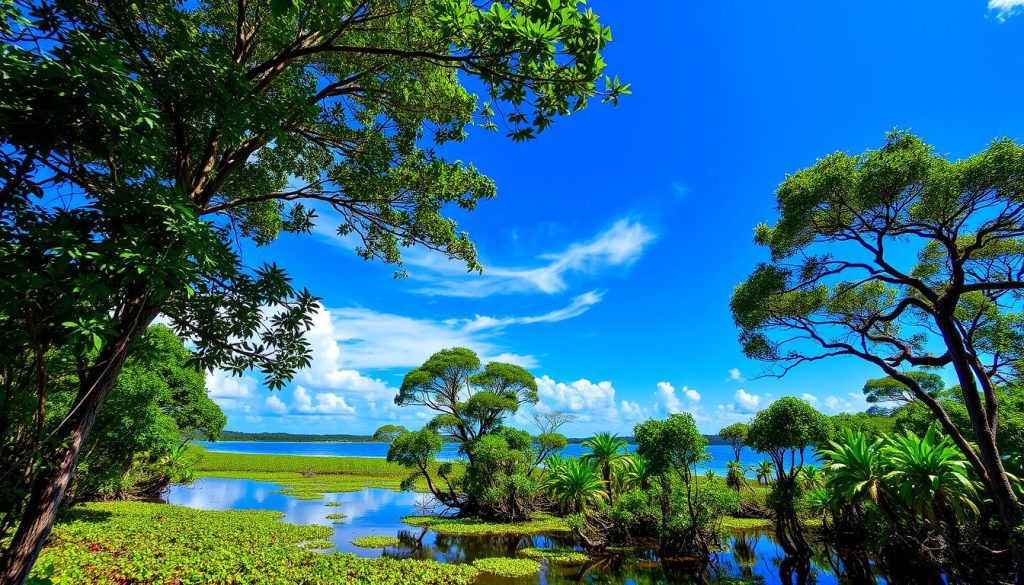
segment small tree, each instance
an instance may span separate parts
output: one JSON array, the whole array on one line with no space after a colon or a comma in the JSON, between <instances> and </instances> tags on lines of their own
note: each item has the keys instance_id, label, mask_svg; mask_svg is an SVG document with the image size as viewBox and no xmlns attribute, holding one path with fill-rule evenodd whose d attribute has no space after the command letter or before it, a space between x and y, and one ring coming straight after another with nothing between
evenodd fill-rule
<instances>
[{"instance_id":1,"label":"small tree","mask_svg":"<svg viewBox=\"0 0 1024 585\"><path fill-rule=\"evenodd\" d=\"M709 440L698 431L691 413L677 413L664 420L651 419L635 426L634 433L638 453L647 463L661 488L658 494L662 514L660 531L662 555L669 556L685 553L708 553L717 536L717 521L722 511L704 498L697 480L696 465L711 458L706 449ZM679 502L679 509L673 510L673 502ZM681 491L674 489L677 483Z\"/></svg>"},{"instance_id":2,"label":"small tree","mask_svg":"<svg viewBox=\"0 0 1024 585\"><path fill-rule=\"evenodd\" d=\"M805 462L805 450L812 445L824 445L830 437L832 430L828 418L805 401L792 397L782 397L756 415L750 425L747 440L750 446L758 452L768 454L774 466L775 478L768 502L775 513L777 539L787 554L800 557L808 557L812 552L797 514L797 505L803 492L797 475Z\"/></svg>"},{"instance_id":3,"label":"small tree","mask_svg":"<svg viewBox=\"0 0 1024 585\"><path fill-rule=\"evenodd\" d=\"M392 441L388 457L415 470L412 478L425 477L431 492L443 505L459 510L460 514L507 521L528 519L536 504L537 490L532 474L539 458L528 433L503 426L504 419L525 404L535 404L538 400L536 380L528 371L517 365L492 362L482 367L478 357L471 349L453 348L437 352L420 366L407 373L395 401L400 406L418 406L427 408L437 413L422 432L399 434ZM406 436L424 434L435 436L445 435L453 439L467 459L465 472L455 479L453 464L446 463L431 469L431 464L441 444L423 435L415 440ZM565 438L555 433L546 433L542 449L549 449L558 444L564 444ZM383 427L377 431L383 436L394 433L394 427ZM426 449L436 443L436 449L427 457ZM430 476L435 472L443 485Z\"/></svg>"},{"instance_id":4,"label":"small tree","mask_svg":"<svg viewBox=\"0 0 1024 585\"><path fill-rule=\"evenodd\" d=\"M748 431L748 425L741 422L737 422L726 426L719 431L718 435L729 442L734 452L734 462L739 462L743 446L744 446Z\"/></svg>"}]
</instances>

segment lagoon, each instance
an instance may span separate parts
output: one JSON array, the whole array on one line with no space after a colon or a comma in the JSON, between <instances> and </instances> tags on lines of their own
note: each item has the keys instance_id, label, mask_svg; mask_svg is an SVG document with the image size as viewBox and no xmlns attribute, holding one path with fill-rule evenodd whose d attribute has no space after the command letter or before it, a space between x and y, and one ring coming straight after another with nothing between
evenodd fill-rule
<instances>
[{"instance_id":1,"label":"lagoon","mask_svg":"<svg viewBox=\"0 0 1024 585\"><path fill-rule=\"evenodd\" d=\"M207 510L228 510L249 509L278 511L284 514L282 521L297 524L315 524L334 527L333 550L368 557L386 556L400 558L431 559L451 563L467 563L480 558L500 556L513 557L519 549L530 546L573 546L570 537L558 534L519 536L451 536L401 523L401 517L425 513L422 507L430 502L424 494L370 488L352 492L326 494L323 500L302 500L276 492L281 486L268 482L210 477L198 479L190 485L172 485L163 497L167 503ZM664 568L651 551L639 550L629 554L612 554L594 559L583 565L559 565L545 561L539 575L523 579L509 579L481 573L477 585L567 585L571 583L641 585L678 585L695 583L687 574ZM729 536L716 560L724 582L730 579L748 579L768 585L788 583L780 575L779 565L784 555L768 533L738 530ZM836 585L840 583L823 557L812 564L808 582L820 585ZM366 536L397 536L399 545L373 549L354 547L352 540ZM327 515L344 513L347 517L336 524Z\"/></svg>"},{"instance_id":2,"label":"lagoon","mask_svg":"<svg viewBox=\"0 0 1024 585\"><path fill-rule=\"evenodd\" d=\"M385 458L388 450L387 443L367 442L268 442L246 441L198 442L209 451L231 453L317 456L328 457L358 457ZM728 445L711 445L706 448L713 459L698 465L698 471L703 472L712 470L719 475L725 475L727 462L734 458L733 449ZM745 447L741 452L740 462L745 466L751 466L768 457ZM458 445L454 443L445 443L438 457L441 460L454 460L462 458L457 451ZM570 443L560 454L564 457L581 455L587 451L580 443ZM631 444L627 447L630 452L635 449L635 445ZM808 454L808 463L813 458Z\"/></svg>"}]
</instances>

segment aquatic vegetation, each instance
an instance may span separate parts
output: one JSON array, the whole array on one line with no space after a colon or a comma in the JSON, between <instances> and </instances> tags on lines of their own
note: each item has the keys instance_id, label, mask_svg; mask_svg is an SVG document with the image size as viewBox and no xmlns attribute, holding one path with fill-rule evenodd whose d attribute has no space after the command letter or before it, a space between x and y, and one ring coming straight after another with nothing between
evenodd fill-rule
<instances>
[{"instance_id":1,"label":"aquatic vegetation","mask_svg":"<svg viewBox=\"0 0 1024 585\"><path fill-rule=\"evenodd\" d=\"M500 557L478 559L472 563L474 567L484 572L504 577L515 578L521 578L536 574L540 571L540 564L536 561L529 559L516 559Z\"/></svg>"},{"instance_id":2,"label":"aquatic vegetation","mask_svg":"<svg viewBox=\"0 0 1024 585\"><path fill-rule=\"evenodd\" d=\"M323 550L330 549L335 547L335 543L329 540L315 540L302 543L300 545L304 548L314 550Z\"/></svg>"},{"instance_id":3,"label":"aquatic vegetation","mask_svg":"<svg viewBox=\"0 0 1024 585\"><path fill-rule=\"evenodd\" d=\"M322 499L324 493L350 492L369 488L400 489L402 482L408 475L408 471L400 465L389 463L383 459L364 457L326 457L256 454L242 454L213 452L197 447L198 459L195 469L198 476L256 480L275 483L282 486L281 493L301 499ZM426 483L422 479L412 486L419 491L426 491ZM461 473L461 464L452 463L453 473Z\"/></svg>"},{"instance_id":4,"label":"aquatic vegetation","mask_svg":"<svg viewBox=\"0 0 1024 585\"><path fill-rule=\"evenodd\" d=\"M760 518L740 518L729 516L724 516L721 521L722 528L732 530L768 530L772 529L774 525L772 519Z\"/></svg>"},{"instance_id":5,"label":"aquatic vegetation","mask_svg":"<svg viewBox=\"0 0 1024 585\"><path fill-rule=\"evenodd\" d=\"M348 515L343 513L333 513L327 515L325 519L332 520L334 524L338 524L343 523L344 520L348 518Z\"/></svg>"},{"instance_id":6,"label":"aquatic vegetation","mask_svg":"<svg viewBox=\"0 0 1024 585\"><path fill-rule=\"evenodd\" d=\"M326 505L324 506L331 507L337 507L341 506L341 503L339 502L328 502L324 504Z\"/></svg>"},{"instance_id":7,"label":"aquatic vegetation","mask_svg":"<svg viewBox=\"0 0 1024 585\"><path fill-rule=\"evenodd\" d=\"M557 563L574 564L581 564L585 562L589 559L588 555L582 552L576 550L559 547L542 548L528 547L517 551L525 557L537 560L549 560Z\"/></svg>"},{"instance_id":8,"label":"aquatic vegetation","mask_svg":"<svg viewBox=\"0 0 1024 585\"><path fill-rule=\"evenodd\" d=\"M51 539L40 557L35 574L40 575L52 570L50 578L55 585L112 585L126 583L178 583L182 585L221 584L322 584L467 585L475 579L476 569L466 565L447 565L430 561L361 558L337 552L319 553L307 547L323 544L333 546L327 539L333 534L333 528L313 525L301 526L279 522L281 514L263 511L205 511L170 505L136 502L92 503L70 510L56 523Z\"/></svg>"},{"instance_id":9,"label":"aquatic vegetation","mask_svg":"<svg viewBox=\"0 0 1024 585\"><path fill-rule=\"evenodd\" d=\"M557 533L570 532L565 519L537 512L530 521L504 523L483 521L475 519L434 516L409 516L401 519L405 523L414 526L424 527L439 533L447 535L523 535Z\"/></svg>"},{"instance_id":10,"label":"aquatic vegetation","mask_svg":"<svg viewBox=\"0 0 1024 585\"><path fill-rule=\"evenodd\" d=\"M396 537L392 536L368 536L359 538L352 541L353 545L364 548L381 548L389 546L394 546L400 544L400 540Z\"/></svg>"}]
</instances>

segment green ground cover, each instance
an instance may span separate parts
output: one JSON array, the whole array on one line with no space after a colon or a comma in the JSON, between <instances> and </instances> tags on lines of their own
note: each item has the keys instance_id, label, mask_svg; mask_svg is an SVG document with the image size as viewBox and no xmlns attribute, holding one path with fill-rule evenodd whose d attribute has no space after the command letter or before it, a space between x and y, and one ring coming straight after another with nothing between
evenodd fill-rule
<instances>
[{"instance_id":1,"label":"green ground cover","mask_svg":"<svg viewBox=\"0 0 1024 585\"><path fill-rule=\"evenodd\" d=\"M51 581L57 585L149 583L174 583L180 585L219 584L280 584L319 585L342 584L393 585L468 585L475 577L477 570L467 565L447 565L430 561L379 559L362 559L350 554L314 552L309 546L320 546L334 532L331 527L295 525L279 522L280 514L263 511L205 511L170 505L135 502L90 503L68 511L56 525L51 538L36 566L35 575L41 576L52 570Z\"/></svg>"},{"instance_id":2,"label":"green ground cover","mask_svg":"<svg viewBox=\"0 0 1024 585\"><path fill-rule=\"evenodd\" d=\"M321 499L325 493L358 491L365 488L400 489L400 484L409 474L408 469L379 458L353 457L325 457L282 455L243 454L212 452L199 447L194 447L197 456L196 471L198 476L246 479L276 483L282 486L281 492L300 499ZM426 485L422 480L415 485L419 491L426 491Z\"/></svg>"},{"instance_id":3,"label":"green ground cover","mask_svg":"<svg viewBox=\"0 0 1024 585\"><path fill-rule=\"evenodd\" d=\"M486 558L480 559L473 562L473 566L484 572L504 577L513 578L524 578L535 574L540 571L540 564L536 561L528 559L517 559L501 557Z\"/></svg>"},{"instance_id":4,"label":"green ground cover","mask_svg":"<svg viewBox=\"0 0 1024 585\"><path fill-rule=\"evenodd\" d=\"M522 535L569 532L569 527L563 518L541 513L536 513L531 521L516 523L495 523L466 518L452 518L436 516L410 516L402 518L403 522L410 525L427 528L441 534L450 535Z\"/></svg>"},{"instance_id":5,"label":"green ground cover","mask_svg":"<svg viewBox=\"0 0 1024 585\"><path fill-rule=\"evenodd\" d=\"M391 536L369 536L358 538L352 541L353 545L364 548L381 548L398 545L401 541L397 537Z\"/></svg>"},{"instance_id":6,"label":"green ground cover","mask_svg":"<svg viewBox=\"0 0 1024 585\"><path fill-rule=\"evenodd\" d=\"M539 548L530 547L521 549L517 552L525 557L537 560L549 560L557 563L574 564L581 564L586 562L589 558L588 554L575 550L561 547Z\"/></svg>"}]
</instances>

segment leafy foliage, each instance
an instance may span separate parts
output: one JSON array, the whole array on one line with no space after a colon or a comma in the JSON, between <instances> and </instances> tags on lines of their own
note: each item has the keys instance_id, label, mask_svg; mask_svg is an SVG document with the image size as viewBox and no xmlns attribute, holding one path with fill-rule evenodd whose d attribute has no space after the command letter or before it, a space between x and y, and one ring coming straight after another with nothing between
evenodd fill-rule
<instances>
[{"instance_id":1,"label":"leafy foliage","mask_svg":"<svg viewBox=\"0 0 1024 585\"><path fill-rule=\"evenodd\" d=\"M502 426L504 418L517 412L522 405L536 403L538 399L536 380L528 371L517 365L492 362L482 366L475 352L465 348L453 348L437 352L420 366L407 373L395 401L400 406L423 406L438 413L423 430L394 435L387 458L414 470L409 482L421 477L427 482L430 491L443 505L460 510L461 514L506 521L526 521L537 508L537 480L535 472L545 454L566 441L564 437L554 432L558 425L548 426L540 438L540 451L533 449L533 439L526 432ZM436 453L441 450L442 440L438 433L443 433L457 442L468 460L464 474L453 478L449 464L437 467L437 478L433 477L431 469Z\"/></svg>"},{"instance_id":2,"label":"leafy foliage","mask_svg":"<svg viewBox=\"0 0 1024 585\"><path fill-rule=\"evenodd\" d=\"M501 557L481 558L472 562L473 566L483 572L509 578L524 578L536 574L540 571L540 565L537 561L529 559L517 559Z\"/></svg>"},{"instance_id":3,"label":"leafy foliage","mask_svg":"<svg viewBox=\"0 0 1024 585\"><path fill-rule=\"evenodd\" d=\"M320 553L300 548L299 544L320 542L332 534L333 528L313 525L301 526L280 522L280 514L262 511L238 511L214 512L160 504L118 502L90 504L69 511L55 527L54 536L40 557L38 575L46 566L53 569L52 582L58 585L171 582L193 585L234 583L243 584L345 583L414 585L419 584L469 585L478 572L468 565L443 564L427 561L360 558L342 553Z\"/></svg>"}]
</instances>

